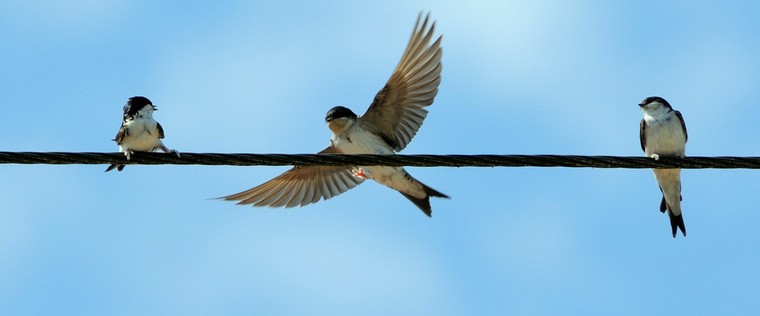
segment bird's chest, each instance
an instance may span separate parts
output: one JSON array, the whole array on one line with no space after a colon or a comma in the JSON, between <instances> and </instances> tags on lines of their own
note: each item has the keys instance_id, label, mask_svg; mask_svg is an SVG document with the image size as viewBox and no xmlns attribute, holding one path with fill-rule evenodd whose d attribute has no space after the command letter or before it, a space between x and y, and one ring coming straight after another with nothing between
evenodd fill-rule
<instances>
[{"instance_id":1,"label":"bird's chest","mask_svg":"<svg viewBox=\"0 0 760 316\"><path fill-rule=\"evenodd\" d=\"M382 138L375 134L362 129L352 129L338 135L334 135L331 140L334 146L341 152L347 154L394 154L392 149Z\"/></svg>"},{"instance_id":2,"label":"bird's chest","mask_svg":"<svg viewBox=\"0 0 760 316\"><path fill-rule=\"evenodd\" d=\"M128 123L127 128L127 134L124 139L123 144L125 144L131 149L141 151L148 151L153 149L157 144L159 136L156 120L137 119Z\"/></svg>"},{"instance_id":3,"label":"bird's chest","mask_svg":"<svg viewBox=\"0 0 760 316\"><path fill-rule=\"evenodd\" d=\"M685 145L686 141L682 126L678 119L673 117L669 117L664 119L657 119L651 118L645 118L647 125L645 132L646 134L646 151L647 155L655 154L662 155L683 155L685 151Z\"/></svg>"},{"instance_id":4,"label":"bird's chest","mask_svg":"<svg viewBox=\"0 0 760 316\"><path fill-rule=\"evenodd\" d=\"M373 133L357 129L347 133L343 133L338 137L333 137L332 141L334 146L341 152L347 154L372 154L391 155L395 153L390 146L379 136ZM381 166L357 166L365 171L368 177L382 184L397 188L409 181L403 178L406 174L401 167Z\"/></svg>"}]
</instances>

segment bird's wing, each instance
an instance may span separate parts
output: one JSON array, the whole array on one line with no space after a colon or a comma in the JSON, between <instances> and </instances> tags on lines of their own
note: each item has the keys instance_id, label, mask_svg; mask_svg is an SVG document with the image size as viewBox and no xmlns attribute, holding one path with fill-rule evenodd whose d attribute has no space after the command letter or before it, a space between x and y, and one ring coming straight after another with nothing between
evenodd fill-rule
<instances>
[{"instance_id":1,"label":"bird's wing","mask_svg":"<svg viewBox=\"0 0 760 316\"><path fill-rule=\"evenodd\" d=\"M234 200L241 201L237 204L253 204L253 206L288 207L302 206L318 202L322 199L329 199L349 190L362 183L364 180L353 175L351 167L341 166L295 166L295 167L272 179L260 185L245 191L221 198L228 200ZM339 153L332 145L318 154L333 154Z\"/></svg>"},{"instance_id":2,"label":"bird's wing","mask_svg":"<svg viewBox=\"0 0 760 316\"><path fill-rule=\"evenodd\" d=\"M384 87L378 92L366 113L362 116L362 120L385 139L396 151L402 150L412 139L422 124L428 112L425 107L431 105L437 93L440 82L442 50L440 46L441 39L440 35L434 42L430 44L435 28L434 21L428 29L429 15L426 16L420 25L422 15L420 14L415 25L410 41L397 67Z\"/></svg>"},{"instance_id":3,"label":"bird's wing","mask_svg":"<svg viewBox=\"0 0 760 316\"><path fill-rule=\"evenodd\" d=\"M686 127L685 122L683 118L681 113L679 111L675 111L675 114L679 120L681 124L682 129L685 137L685 141L688 141L688 136Z\"/></svg>"},{"instance_id":4,"label":"bird's wing","mask_svg":"<svg viewBox=\"0 0 760 316\"><path fill-rule=\"evenodd\" d=\"M125 136L128 136L128 129L126 124L122 124L116 135L113 140L114 141L118 144L120 145L122 142Z\"/></svg>"},{"instance_id":5,"label":"bird's wing","mask_svg":"<svg viewBox=\"0 0 760 316\"><path fill-rule=\"evenodd\" d=\"M156 122L159 136L159 139L161 139L165 138L165 134L163 129L160 123Z\"/></svg>"},{"instance_id":6,"label":"bird's wing","mask_svg":"<svg viewBox=\"0 0 760 316\"><path fill-rule=\"evenodd\" d=\"M646 152L646 127L647 125L645 120L643 118L640 123L640 139L641 147L644 152Z\"/></svg>"}]
</instances>

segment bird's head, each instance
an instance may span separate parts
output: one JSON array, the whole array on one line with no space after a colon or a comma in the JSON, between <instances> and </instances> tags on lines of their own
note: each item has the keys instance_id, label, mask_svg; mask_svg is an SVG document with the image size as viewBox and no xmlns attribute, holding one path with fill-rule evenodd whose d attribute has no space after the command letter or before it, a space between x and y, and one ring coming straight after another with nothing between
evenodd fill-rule
<instances>
[{"instance_id":1,"label":"bird's head","mask_svg":"<svg viewBox=\"0 0 760 316\"><path fill-rule=\"evenodd\" d=\"M134 118L140 114L147 115L151 116L153 111L157 110L150 100L142 96L135 96L130 98L129 98L123 109L124 113L124 118Z\"/></svg>"},{"instance_id":2,"label":"bird's head","mask_svg":"<svg viewBox=\"0 0 760 316\"><path fill-rule=\"evenodd\" d=\"M347 108L342 106L336 106L328 111L325 118L328 128L335 133L339 133L345 130L351 124L356 120L357 116L354 112Z\"/></svg>"},{"instance_id":3,"label":"bird's head","mask_svg":"<svg viewBox=\"0 0 760 316\"><path fill-rule=\"evenodd\" d=\"M646 113L654 113L662 111L667 112L673 109L670 104L666 100L661 97L655 96L651 96L653 97L648 97L643 100L639 105L642 110Z\"/></svg>"}]
</instances>

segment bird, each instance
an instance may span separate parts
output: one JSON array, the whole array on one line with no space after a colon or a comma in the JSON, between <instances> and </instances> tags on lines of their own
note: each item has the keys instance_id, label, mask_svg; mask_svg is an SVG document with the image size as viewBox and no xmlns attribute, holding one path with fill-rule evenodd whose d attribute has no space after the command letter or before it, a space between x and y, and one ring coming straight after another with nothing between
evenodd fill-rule
<instances>
[{"instance_id":1,"label":"bird","mask_svg":"<svg viewBox=\"0 0 760 316\"><path fill-rule=\"evenodd\" d=\"M416 134L428 113L426 107L432 104L437 94L441 78L441 36L431 43L435 29L435 22L430 23L428 13L423 20L421 12L415 24L411 37L399 63L385 85L377 94L366 112L360 117L347 107L337 105L327 112L325 119L328 128L333 134L330 140L330 145L317 154L373 154L392 155L404 149ZM244 205L279 207L303 206L332 198L357 186L365 180L370 179L396 190L413 203L425 214L430 217L432 213L429 197L450 198L446 195L433 189L414 178L402 167L378 166L296 166L282 174L256 187L220 199L235 200Z\"/></svg>"},{"instance_id":2,"label":"bird","mask_svg":"<svg viewBox=\"0 0 760 316\"><path fill-rule=\"evenodd\" d=\"M179 152L167 148L162 141L165 135L162 127L153 117L153 113L157 109L148 98L141 96L135 96L128 99L127 103L123 106L123 118L121 126L113 140L119 145L119 152L123 152L127 160L131 160L131 155L135 152L151 152L157 149L161 149L164 153L173 153L180 157ZM111 164L104 172L108 172L114 169L122 171L126 165L120 164Z\"/></svg>"},{"instance_id":3,"label":"bird","mask_svg":"<svg viewBox=\"0 0 760 316\"><path fill-rule=\"evenodd\" d=\"M685 158L685 147L688 137L685 122L681 113L673 108L663 97L653 96L644 99L639 105L643 113L643 118L640 123L640 139L641 147L647 157L659 160L661 156L667 156ZM660 212L667 212L669 217L673 236L675 238L679 229L685 238L686 230L681 207L681 190L680 167L670 169L653 169L656 180L663 196L660 205Z\"/></svg>"}]
</instances>

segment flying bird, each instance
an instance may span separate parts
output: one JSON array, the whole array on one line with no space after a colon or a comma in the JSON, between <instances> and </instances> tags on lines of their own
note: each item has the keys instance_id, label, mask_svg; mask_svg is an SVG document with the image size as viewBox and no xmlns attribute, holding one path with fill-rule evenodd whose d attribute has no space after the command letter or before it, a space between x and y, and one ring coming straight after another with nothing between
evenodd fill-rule
<instances>
[{"instance_id":1,"label":"flying bird","mask_svg":"<svg viewBox=\"0 0 760 316\"><path fill-rule=\"evenodd\" d=\"M642 149L648 157L659 160L660 156L668 156L685 157L685 146L688 139L687 131L684 120L680 112L672 109L671 105L661 97L654 96L644 99L639 105L644 113L640 125L640 140ZM675 238L679 228L683 236L687 236L681 208L681 190L680 167L671 169L653 169L656 180L663 195L660 206L660 211L664 213L667 211L671 225L673 237Z\"/></svg>"},{"instance_id":2,"label":"flying bird","mask_svg":"<svg viewBox=\"0 0 760 316\"><path fill-rule=\"evenodd\" d=\"M376 154L391 155L404 149L418 131L428 113L425 108L433 103L441 80L441 36L432 41L436 22L429 23L429 14L423 18L420 13L402 58L386 84L376 95L368 110L361 117L344 106L336 106L328 111L325 118L328 127L333 133L328 147L318 154ZM282 174L254 188L221 198L228 200L236 200L241 204L251 204L255 206L288 207L302 206L331 198L355 187L367 178L396 190L422 210L426 215L431 216L432 211L429 200L430 196L445 198L449 197L433 189L414 178L403 167L370 166L296 166Z\"/></svg>"},{"instance_id":3,"label":"flying bird","mask_svg":"<svg viewBox=\"0 0 760 316\"><path fill-rule=\"evenodd\" d=\"M161 149L164 153L175 153L179 158L180 154L175 150L170 150L163 144L162 139L165 137L163 128L153 117L152 113L157 110L150 100L141 96L135 96L128 99L127 103L123 106L123 120L120 128L113 140L119 145L119 152L123 152L129 161L133 153L137 151L144 152L151 152L157 149ZM121 172L126 165L116 164L112 164L104 171L107 172L116 169Z\"/></svg>"}]
</instances>

